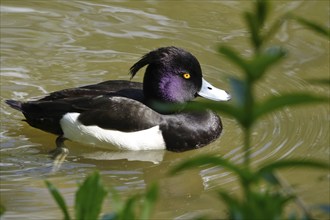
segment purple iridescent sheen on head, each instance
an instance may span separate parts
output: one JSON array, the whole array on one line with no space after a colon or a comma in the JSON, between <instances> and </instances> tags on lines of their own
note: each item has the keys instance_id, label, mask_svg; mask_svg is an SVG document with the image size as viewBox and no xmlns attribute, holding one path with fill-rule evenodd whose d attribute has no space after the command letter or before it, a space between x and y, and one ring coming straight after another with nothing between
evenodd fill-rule
<instances>
[{"instance_id":1,"label":"purple iridescent sheen on head","mask_svg":"<svg viewBox=\"0 0 330 220\"><path fill-rule=\"evenodd\" d=\"M186 102L192 100L200 89L201 87L202 77L201 68L197 59L190 53L182 49L174 47L166 47L164 48L160 48L147 54L137 63L131 68L132 76L141 68L145 65L148 65L144 76L144 94L147 101L153 100L161 102L180 103ZM188 73L192 76L188 80L183 77L183 73Z\"/></svg>"},{"instance_id":2,"label":"purple iridescent sheen on head","mask_svg":"<svg viewBox=\"0 0 330 220\"><path fill-rule=\"evenodd\" d=\"M170 74L164 74L164 76L160 79L158 84L159 90L159 94L161 99L168 102L184 102L188 101L186 96L185 95L184 89L182 85L182 79L176 75Z\"/></svg>"}]
</instances>

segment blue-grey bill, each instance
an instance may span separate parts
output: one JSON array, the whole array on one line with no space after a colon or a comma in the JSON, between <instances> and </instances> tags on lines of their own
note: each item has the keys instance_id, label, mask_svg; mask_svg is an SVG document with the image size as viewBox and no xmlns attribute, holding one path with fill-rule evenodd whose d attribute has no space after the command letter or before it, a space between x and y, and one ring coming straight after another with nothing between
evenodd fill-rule
<instances>
[{"instance_id":1,"label":"blue-grey bill","mask_svg":"<svg viewBox=\"0 0 330 220\"><path fill-rule=\"evenodd\" d=\"M212 85L204 79L202 79L202 85L200 90L198 93L198 95L211 100L218 101L227 101L231 99L231 96L225 91L217 88Z\"/></svg>"}]
</instances>

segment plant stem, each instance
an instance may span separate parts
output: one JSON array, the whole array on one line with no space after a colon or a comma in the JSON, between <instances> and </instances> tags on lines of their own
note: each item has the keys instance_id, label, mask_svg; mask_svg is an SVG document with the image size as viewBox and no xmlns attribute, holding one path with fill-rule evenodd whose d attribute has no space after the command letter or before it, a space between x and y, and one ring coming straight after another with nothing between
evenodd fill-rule
<instances>
[{"instance_id":1,"label":"plant stem","mask_svg":"<svg viewBox=\"0 0 330 220\"><path fill-rule=\"evenodd\" d=\"M254 123L253 115L254 105L255 107L254 100L254 92L253 94L254 79L252 78L247 78L246 81L247 81L245 97L244 109L245 113L245 121L243 125L244 131L244 149L243 147L244 153L244 165L248 171L250 168L250 144L251 128L253 123Z\"/></svg>"},{"instance_id":2,"label":"plant stem","mask_svg":"<svg viewBox=\"0 0 330 220\"><path fill-rule=\"evenodd\" d=\"M251 169L250 168L250 127L246 127L244 131L244 150L243 148L244 152L244 165L247 170Z\"/></svg>"}]
</instances>

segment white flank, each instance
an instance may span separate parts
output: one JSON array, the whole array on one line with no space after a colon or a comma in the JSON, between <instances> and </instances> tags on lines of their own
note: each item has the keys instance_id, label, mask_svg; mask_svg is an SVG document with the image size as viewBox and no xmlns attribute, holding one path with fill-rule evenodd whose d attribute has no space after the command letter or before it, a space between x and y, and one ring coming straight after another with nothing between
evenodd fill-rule
<instances>
[{"instance_id":1,"label":"white flank","mask_svg":"<svg viewBox=\"0 0 330 220\"><path fill-rule=\"evenodd\" d=\"M80 113L66 113L60 121L60 124L64 133L64 137L76 142L90 144L95 145L99 147L115 149L124 150L156 150L165 149L165 143L161 132L159 126L155 126L148 129L135 132L123 132L114 130L110 130L104 129L94 125L92 126L86 126L80 123L78 119Z\"/></svg>"}]
</instances>

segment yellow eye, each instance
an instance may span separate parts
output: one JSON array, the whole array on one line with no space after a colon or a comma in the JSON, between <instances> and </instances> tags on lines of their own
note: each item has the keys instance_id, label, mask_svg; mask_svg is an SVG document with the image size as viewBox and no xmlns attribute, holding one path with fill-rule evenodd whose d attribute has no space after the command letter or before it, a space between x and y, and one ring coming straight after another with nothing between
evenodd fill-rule
<instances>
[{"instance_id":1,"label":"yellow eye","mask_svg":"<svg viewBox=\"0 0 330 220\"><path fill-rule=\"evenodd\" d=\"M189 79L191 77L189 73L184 73L183 76L185 79Z\"/></svg>"}]
</instances>

